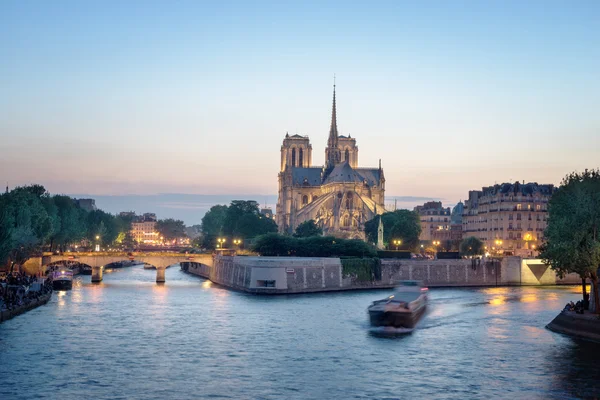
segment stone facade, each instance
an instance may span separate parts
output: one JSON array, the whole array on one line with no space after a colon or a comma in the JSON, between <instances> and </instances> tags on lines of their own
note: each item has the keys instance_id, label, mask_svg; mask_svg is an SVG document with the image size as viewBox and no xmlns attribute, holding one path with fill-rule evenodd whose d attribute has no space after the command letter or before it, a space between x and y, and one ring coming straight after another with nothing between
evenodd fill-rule
<instances>
[{"instance_id":1,"label":"stone facade","mask_svg":"<svg viewBox=\"0 0 600 400\"><path fill-rule=\"evenodd\" d=\"M465 201L462 223L463 238L474 236L483 241L487 252L493 255L499 254L529 257L537 256L537 250L543 239L543 233L547 225L548 202L555 189L552 184L542 185L535 183L522 184L518 182L513 184L505 183L483 188L477 191L469 191L469 199Z\"/></svg>"},{"instance_id":2,"label":"stone facade","mask_svg":"<svg viewBox=\"0 0 600 400\"><path fill-rule=\"evenodd\" d=\"M448 241L452 239L451 230L451 212L449 207L444 208L441 201L430 201L421 206L416 206L413 210L419 214L421 225L421 233L419 239L422 241L431 241L435 240L444 241Z\"/></svg>"},{"instance_id":3,"label":"stone facade","mask_svg":"<svg viewBox=\"0 0 600 400\"><path fill-rule=\"evenodd\" d=\"M517 257L506 257L502 261L474 259L444 260L412 260L386 259L381 261L381 279L362 281L351 274L345 274L340 259L336 258L257 257L216 256L211 265L204 265L203 260L195 260L185 270L210 280L216 283L237 290L259 294L273 294L302 293L381 288L392 288L401 280L421 280L429 287L441 287L534 285L579 284L580 280L577 275L571 274L562 279L558 279L552 270L538 260L524 259Z\"/></svg>"},{"instance_id":4,"label":"stone facade","mask_svg":"<svg viewBox=\"0 0 600 400\"><path fill-rule=\"evenodd\" d=\"M327 147L325 151L326 166L312 166L312 148L308 136L292 135L286 134L281 150L278 197L276 209L276 221L281 233L292 233L299 224L312 219L323 229L325 234L349 238L364 238L364 223L385 211L384 204L385 180L380 162L379 168L358 168L358 149L354 137L338 135L334 86L331 127Z\"/></svg>"}]
</instances>

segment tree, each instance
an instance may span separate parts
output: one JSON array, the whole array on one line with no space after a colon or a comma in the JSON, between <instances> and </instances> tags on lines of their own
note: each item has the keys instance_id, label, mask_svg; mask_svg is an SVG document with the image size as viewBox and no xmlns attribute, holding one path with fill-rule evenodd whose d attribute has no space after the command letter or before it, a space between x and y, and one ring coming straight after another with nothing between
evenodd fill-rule
<instances>
[{"instance_id":1,"label":"tree","mask_svg":"<svg viewBox=\"0 0 600 400\"><path fill-rule=\"evenodd\" d=\"M83 215L72 198L62 195L56 195L52 197L52 203L57 211L56 211L59 221L51 239L52 242L51 247L56 243L63 251L66 246L76 241L83 239L85 232L85 224L82 217Z\"/></svg>"},{"instance_id":2,"label":"tree","mask_svg":"<svg viewBox=\"0 0 600 400\"><path fill-rule=\"evenodd\" d=\"M201 225L202 241L202 247L209 248L214 248L218 236L222 235L228 208L226 205L215 205L203 216Z\"/></svg>"},{"instance_id":3,"label":"tree","mask_svg":"<svg viewBox=\"0 0 600 400\"><path fill-rule=\"evenodd\" d=\"M297 227L294 234L294 237L303 237L318 236L322 236L323 232L322 228L317 225L314 220L311 219L300 224Z\"/></svg>"},{"instance_id":4,"label":"tree","mask_svg":"<svg viewBox=\"0 0 600 400\"><path fill-rule=\"evenodd\" d=\"M171 241L180 238L186 237L185 230L185 225L183 221L170 218L162 220L158 220L155 226L156 231L166 240Z\"/></svg>"},{"instance_id":5,"label":"tree","mask_svg":"<svg viewBox=\"0 0 600 400\"><path fill-rule=\"evenodd\" d=\"M598 268L600 264L600 170L587 170L582 173L570 173L562 180L560 188L554 193L549 202L548 209L548 225L544 233L545 240L540 249L540 257L561 277L569 273L576 273L581 277L584 297L586 279L590 279L592 283L594 305L596 313L600 313L600 306L598 290Z\"/></svg>"},{"instance_id":6,"label":"tree","mask_svg":"<svg viewBox=\"0 0 600 400\"><path fill-rule=\"evenodd\" d=\"M379 221L380 217L383 225L384 239L384 244L387 245L392 241L397 239L402 241L402 248L413 251L419 246L419 237L421 230L419 215L416 212L408 210L397 210L392 212L387 212L372 219L366 222L364 230L368 241L376 244L378 235Z\"/></svg>"},{"instance_id":7,"label":"tree","mask_svg":"<svg viewBox=\"0 0 600 400\"><path fill-rule=\"evenodd\" d=\"M464 256L470 256L470 257L484 254L484 246L482 241L474 236L463 239L460 245L460 254Z\"/></svg>"},{"instance_id":8,"label":"tree","mask_svg":"<svg viewBox=\"0 0 600 400\"><path fill-rule=\"evenodd\" d=\"M313 236L302 238L298 238L281 235L274 233L270 233L258 237L252 247L252 250L264 256L287 256L310 257L377 257L377 250L371 245L361 240L355 239L342 239L330 236Z\"/></svg>"},{"instance_id":9,"label":"tree","mask_svg":"<svg viewBox=\"0 0 600 400\"><path fill-rule=\"evenodd\" d=\"M8 258L13 247L12 244L12 234L13 228L9 222L9 219L6 211L2 207L2 202L0 201L0 265L5 265ZM0 199L3 197L0 195Z\"/></svg>"}]
</instances>

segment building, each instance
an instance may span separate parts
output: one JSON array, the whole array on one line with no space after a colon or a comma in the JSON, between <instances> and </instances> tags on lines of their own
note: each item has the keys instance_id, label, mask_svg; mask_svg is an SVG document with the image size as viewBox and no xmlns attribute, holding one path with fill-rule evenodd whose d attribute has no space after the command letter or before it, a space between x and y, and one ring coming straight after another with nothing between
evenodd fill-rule
<instances>
[{"instance_id":1,"label":"building","mask_svg":"<svg viewBox=\"0 0 600 400\"><path fill-rule=\"evenodd\" d=\"M429 201L420 206L416 206L414 210L420 217L421 228L420 241L447 241L451 240L451 212L449 207L444 208L441 201Z\"/></svg>"},{"instance_id":2,"label":"building","mask_svg":"<svg viewBox=\"0 0 600 400\"><path fill-rule=\"evenodd\" d=\"M454 250L458 250L460 243L462 239L462 217L464 210L464 204L460 200L452 210L451 217L451 236L452 246Z\"/></svg>"},{"instance_id":3,"label":"building","mask_svg":"<svg viewBox=\"0 0 600 400\"><path fill-rule=\"evenodd\" d=\"M79 208L80 208L89 212L96 210L97 210L97 208L95 204L95 199L73 199Z\"/></svg>"},{"instance_id":4,"label":"building","mask_svg":"<svg viewBox=\"0 0 600 400\"><path fill-rule=\"evenodd\" d=\"M272 208L268 207L266 207L260 209L260 214L270 219L275 219L275 215L273 213Z\"/></svg>"},{"instance_id":5,"label":"building","mask_svg":"<svg viewBox=\"0 0 600 400\"><path fill-rule=\"evenodd\" d=\"M556 189L553 184L522 183L516 182L499 184L469 192L469 197L465 202L462 220L463 232L463 238L474 236L482 240L489 254L497 254L527 256L535 256L543 238L543 233L547 225L548 207L548 201Z\"/></svg>"},{"instance_id":6,"label":"building","mask_svg":"<svg viewBox=\"0 0 600 400\"><path fill-rule=\"evenodd\" d=\"M351 238L364 238L364 223L384 211L385 178L380 163L378 168L358 168L358 149L355 139L350 136L339 135L337 124L336 95L334 84L331 124L325 155L325 166L312 166L312 147L308 136L286 134L281 147L281 163L278 177L279 183L276 219L280 232L292 233L299 224L312 219L322 228L325 234Z\"/></svg>"},{"instance_id":7,"label":"building","mask_svg":"<svg viewBox=\"0 0 600 400\"><path fill-rule=\"evenodd\" d=\"M131 226L131 234L135 242L142 244L157 244L161 243L160 234L155 230L156 224L156 215L151 213L147 213L140 216L134 216Z\"/></svg>"}]
</instances>

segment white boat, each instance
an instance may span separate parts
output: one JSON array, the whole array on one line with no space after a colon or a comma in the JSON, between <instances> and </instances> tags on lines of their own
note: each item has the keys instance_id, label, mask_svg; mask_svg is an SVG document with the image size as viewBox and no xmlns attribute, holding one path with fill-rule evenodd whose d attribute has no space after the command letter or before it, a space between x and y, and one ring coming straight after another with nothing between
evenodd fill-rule
<instances>
[{"instance_id":1,"label":"white boat","mask_svg":"<svg viewBox=\"0 0 600 400\"><path fill-rule=\"evenodd\" d=\"M71 270L65 269L61 269L54 272L52 276L53 290L68 290L72 289L73 273Z\"/></svg>"},{"instance_id":2,"label":"white boat","mask_svg":"<svg viewBox=\"0 0 600 400\"><path fill-rule=\"evenodd\" d=\"M368 311L371 325L378 327L388 327L413 329L424 314L427 304L427 297L428 289L422 285L421 281L401 281L399 285L395 290L393 294L384 299L373 302L371 306L368 307Z\"/></svg>"}]
</instances>

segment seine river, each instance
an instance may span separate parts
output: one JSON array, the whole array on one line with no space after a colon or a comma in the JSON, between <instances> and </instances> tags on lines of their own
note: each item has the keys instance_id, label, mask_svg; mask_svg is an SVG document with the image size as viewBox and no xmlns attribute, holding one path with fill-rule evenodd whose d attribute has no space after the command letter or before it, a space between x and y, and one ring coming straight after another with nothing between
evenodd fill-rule
<instances>
[{"instance_id":1,"label":"seine river","mask_svg":"<svg viewBox=\"0 0 600 400\"><path fill-rule=\"evenodd\" d=\"M512 398L570 398L600 396L600 344L578 341L551 332L543 328L569 300L579 299L577 287L539 288L431 289L431 307L419 329L410 334L384 338L369 330L366 309L370 302L388 295L386 291L371 291L273 297L257 297L224 289L172 267L166 271L167 284L155 285L155 272L137 266L105 273L103 284L91 285L89 276L77 277L72 291L55 293L50 303L0 325L0 399L58 398L63 399L171 399L206 398L239 399L281 399Z\"/></svg>"}]
</instances>

